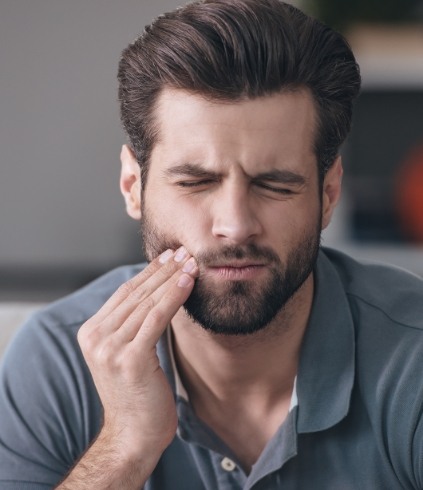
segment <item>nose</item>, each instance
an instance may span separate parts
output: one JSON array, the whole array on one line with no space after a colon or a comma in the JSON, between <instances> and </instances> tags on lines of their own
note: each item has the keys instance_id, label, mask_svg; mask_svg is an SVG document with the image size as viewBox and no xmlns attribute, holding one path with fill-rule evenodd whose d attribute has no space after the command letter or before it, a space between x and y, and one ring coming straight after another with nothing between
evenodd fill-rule
<instances>
[{"instance_id":1,"label":"nose","mask_svg":"<svg viewBox=\"0 0 423 490\"><path fill-rule=\"evenodd\" d=\"M221 190L213 205L213 223L212 232L214 237L225 240L228 244L235 245L245 243L249 241L261 233L262 228L257 214L259 209L254 204L248 190L239 185L233 185Z\"/></svg>"}]
</instances>

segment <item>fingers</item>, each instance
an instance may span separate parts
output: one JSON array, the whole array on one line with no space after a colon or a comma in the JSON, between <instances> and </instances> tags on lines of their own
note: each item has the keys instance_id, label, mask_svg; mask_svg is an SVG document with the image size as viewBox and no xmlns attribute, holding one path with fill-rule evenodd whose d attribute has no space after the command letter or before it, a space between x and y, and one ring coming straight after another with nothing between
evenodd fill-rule
<instances>
[{"instance_id":1,"label":"fingers","mask_svg":"<svg viewBox=\"0 0 423 490\"><path fill-rule=\"evenodd\" d=\"M193 277L189 274L178 271L168 282L155 291L149 296L147 304L145 302L139 305L135 311L131 314L122 326L114 335L128 342L133 341L136 345L133 347L139 352L143 349L151 349L156 345L167 326L168 326L180 307L185 303L191 292L195 281Z\"/></svg>"},{"instance_id":2,"label":"fingers","mask_svg":"<svg viewBox=\"0 0 423 490\"><path fill-rule=\"evenodd\" d=\"M126 301L129 295L137 290L146 281L167 263L169 259L176 255L174 251L169 249L164 252L150 263L149 265L138 274L131 279L120 286L117 290L94 316L95 320L99 322L110 315L122 302ZM174 261L167 265L167 271L172 272L172 266L177 266L178 262Z\"/></svg>"},{"instance_id":3,"label":"fingers","mask_svg":"<svg viewBox=\"0 0 423 490\"><path fill-rule=\"evenodd\" d=\"M154 330L154 338L161 335L167 324L161 321L162 317L170 320L179 308L186 300L191 292L198 269L195 260L182 247L175 252L168 250L155 260L142 272L120 287L108 301L81 329L79 337L84 337L85 331L90 338L89 343L93 346L106 336L116 334L114 339L108 339L115 344L131 341L137 334L147 316L153 311L159 322ZM165 304L170 309L170 313L162 311ZM169 293L172 298L169 302ZM168 292L173 289L173 293Z\"/></svg>"},{"instance_id":4,"label":"fingers","mask_svg":"<svg viewBox=\"0 0 423 490\"><path fill-rule=\"evenodd\" d=\"M184 248L181 248L173 254L166 258L163 265L157 268L156 272L148 277L144 282L131 291L127 298L126 302L133 302L136 307L142 302L151 296L156 291L163 286L170 280L172 276L180 274L181 269L188 267L187 263L190 256ZM195 272L193 268L191 272Z\"/></svg>"}]
</instances>

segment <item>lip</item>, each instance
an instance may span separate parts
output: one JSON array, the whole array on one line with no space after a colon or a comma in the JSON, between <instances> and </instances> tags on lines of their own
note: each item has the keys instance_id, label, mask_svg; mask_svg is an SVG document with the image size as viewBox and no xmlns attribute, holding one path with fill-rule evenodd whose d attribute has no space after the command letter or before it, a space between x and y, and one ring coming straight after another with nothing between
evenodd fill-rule
<instances>
[{"instance_id":1,"label":"lip","mask_svg":"<svg viewBox=\"0 0 423 490\"><path fill-rule=\"evenodd\" d=\"M264 264L246 263L229 263L218 265L209 266L207 269L207 272L212 275L228 280L249 280L257 278L266 268Z\"/></svg>"}]
</instances>

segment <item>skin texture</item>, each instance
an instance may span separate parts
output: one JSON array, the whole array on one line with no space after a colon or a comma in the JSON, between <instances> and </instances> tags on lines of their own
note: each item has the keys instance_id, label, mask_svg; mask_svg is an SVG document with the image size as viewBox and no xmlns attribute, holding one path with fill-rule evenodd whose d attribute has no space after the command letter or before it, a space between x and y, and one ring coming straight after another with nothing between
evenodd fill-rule
<instances>
[{"instance_id":1,"label":"skin texture","mask_svg":"<svg viewBox=\"0 0 423 490\"><path fill-rule=\"evenodd\" d=\"M160 137L153 150L147 182L141 185L139 167L129 147L122 148L121 188L129 215L135 219L147 218L148 225L144 231L148 258L154 260L142 273L120 288L92 319L83 325L78 338L104 407L104 425L97 438L58 489L112 488L127 489L139 488L152 472L160 456L175 434L177 421L173 397L157 358L155 344L171 322L178 369L195 411L234 451L247 473L287 414L297 367L301 342L312 305L314 249L318 243L321 228L327 226L340 193L342 169L339 158L319 186L313 143L316 116L312 99L307 90L283 93L235 103L217 103L183 91L164 89L155 112ZM219 301L242 285L249 301L270 283L276 268L284 276L300 254L302 273L283 304L261 328L246 335L231 335L234 321L227 303L219 320L226 330L219 333L200 327L182 306L191 294L196 278L202 280L211 295ZM164 263L153 257L169 246ZM235 296L231 297L239 309L246 300ZM183 253L172 253L181 244ZM182 276L187 284L177 285Z\"/></svg>"},{"instance_id":2,"label":"skin texture","mask_svg":"<svg viewBox=\"0 0 423 490\"><path fill-rule=\"evenodd\" d=\"M200 270L200 274L188 299L184 305L184 309L192 320L205 329L216 334L237 335L250 335L263 329L271 322L309 275L314 265L319 248L320 224L315 230L305 231L300 245L291 251L284 263L270 247L258 246L252 242L238 245L228 245L215 250L202 251L195 255ZM143 241L150 257L154 257L162 250L172 247L173 243L164 230L160 231L144 211L143 220ZM265 271L268 277L263 276Z\"/></svg>"},{"instance_id":3,"label":"skin texture","mask_svg":"<svg viewBox=\"0 0 423 490\"><path fill-rule=\"evenodd\" d=\"M175 433L177 424L173 395L159 363L156 351L156 344L169 322L191 291L197 271L196 265L183 248L178 255L169 250L151 263L149 267L128 282L122 285L97 313L82 326L78 334L78 340L104 407L104 423L99 436L66 479L58 488L63 489L85 489L92 488L123 489L140 488L153 470L162 452L171 441Z\"/></svg>"}]
</instances>

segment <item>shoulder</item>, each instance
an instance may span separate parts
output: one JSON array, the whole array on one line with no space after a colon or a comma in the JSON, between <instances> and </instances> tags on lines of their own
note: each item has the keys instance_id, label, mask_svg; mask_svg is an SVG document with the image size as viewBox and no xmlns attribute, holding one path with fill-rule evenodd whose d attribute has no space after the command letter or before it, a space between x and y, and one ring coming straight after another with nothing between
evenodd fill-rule
<instances>
[{"instance_id":1,"label":"shoulder","mask_svg":"<svg viewBox=\"0 0 423 490\"><path fill-rule=\"evenodd\" d=\"M26 352L47 352L49 358L53 357L56 351L59 358L63 359L63 353L74 350L79 351L76 347L76 334L80 326L97 312L118 287L139 272L146 264L123 266L112 270L71 294L52 303L30 315L22 326L18 330L5 352L5 359L12 360L24 356Z\"/></svg>"},{"instance_id":2,"label":"shoulder","mask_svg":"<svg viewBox=\"0 0 423 490\"><path fill-rule=\"evenodd\" d=\"M47 325L61 324L62 325L69 325L77 323L82 323L95 314L116 290L120 286L134 276L144 268L146 264L122 266L112 270L71 294L54 302L34 315L34 319L38 320Z\"/></svg>"},{"instance_id":3,"label":"shoulder","mask_svg":"<svg viewBox=\"0 0 423 490\"><path fill-rule=\"evenodd\" d=\"M378 315L384 318L386 322L391 322L400 327L417 329L423 331L423 278L408 271L386 264L356 260L346 254L330 249L323 249L324 254L335 268L342 282L346 295L356 314L369 314Z\"/></svg>"},{"instance_id":4,"label":"shoulder","mask_svg":"<svg viewBox=\"0 0 423 490\"><path fill-rule=\"evenodd\" d=\"M129 266L111 271L80 290L56 302L32 315L20 328L4 354L0 371L0 412L5 423L0 425L0 481L5 478L12 481L30 481L34 478L51 486L57 482L58 475L63 476L96 435L101 421L101 405L90 374L78 345L76 335L80 326L93 315L119 286L138 272L143 266Z\"/></svg>"},{"instance_id":5,"label":"shoulder","mask_svg":"<svg viewBox=\"0 0 423 490\"><path fill-rule=\"evenodd\" d=\"M421 380L421 374L423 367L423 280L418 276L404 270L387 265L357 261L346 255L332 250L324 250L324 254L335 268L341 280L349 305L355 332L355 397L359 398L371 423L373 433L388 455L398 474L410 475L421 483L423 479L423 467L421 463L423 455L423 387Z\"/></svg>"},{"instance_id":6,"label":"shoulder","mask_svg":"<svg viewBox=\"0 0 423 490\"><path fill-rule=\"evenodd\" d=\"M72 369L80 369L84 364L77 342L76 335L79 327L95 313L122 283L126 281L142 269L143 265L120 267L109 272L77 291L53 303L31 315L19 329L7 348L3 357L3 369L14 379L18 376L23 376L24 369L28 369L28 374L34 367L38 370L47 369L56 369L56 373L64 375ZM19 370L14 369L19 365Z\"/></svg>"},{"instance_id":7,"label":"shoulder","mask_svg":"<svg viewBox=\"0 0 423 490\"><path fill-rule=\"evenodd\" d=\"M81 353L77 339L77 333L81 325L95 313L120 285L138 272L143 266L120 267L104 275L77 291L55 302L31 315L19 329L7 348L3 356L1 370L1 382L10 386L10 393L23 398L44 396L46 403L51 403L54 397L59 406L64 398L70 403L78 403L78 400L90 398L95 404L97 401L90 374ZM16 394L17 389L20 393Z\"/></svg>"},{"instance_id":8,"label":"shoulder","mask_svg":"<svg viewBox=\"0 0 423 490\"><path fill-rule=\"evenodd\" d=\"M421 374L423 367L423 280L416 275L392 266L374 263L360 262L337 251L325 250L324 253L336 270L341 281L349 307L349 313L354 329L355 356L357 384L370 413L382 412L391 414L392 427L401 425L400 420L406 425L413 419L417 424L416 417L420 417L423 409L423 386L421 382Z\"/></svg>"},{"instance_id":9,"label":"shoulder","mask_svg":"<svg viewBox=\"0 0 423 490\"><path fill-rule=\"evenodd\" d=\"M69 382L75 372L82 373L86 379L90 377L84 374L86 370L77 340L77 333L81 325L97 312L118 287L138 272L143 266L125 266L112 270L75 292L39 310L30 316L17 332L4 353L3 360L4 371L15 381L17 377L31 376L31 369L55 371L57 380L61 377L66 378ZM19 370L15 369L19 365Z\"/></svg>"}]
</instances>

